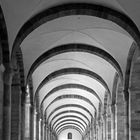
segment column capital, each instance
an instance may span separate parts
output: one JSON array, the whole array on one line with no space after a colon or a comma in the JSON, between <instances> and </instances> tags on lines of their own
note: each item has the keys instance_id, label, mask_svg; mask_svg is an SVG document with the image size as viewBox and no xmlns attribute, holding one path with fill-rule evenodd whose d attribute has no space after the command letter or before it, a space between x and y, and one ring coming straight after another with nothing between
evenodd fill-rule
<instances>
[{"instance_id":1,"label":"column capital","mask_svg":"<svg viewBox=\"0 0 140 140\"><path fill-rule=\"evenodd\" d=\"M46 121L44 121L45 126L47 129L48 122Z\"/></svg>"},{"instance_id":2,"label":"column capital","mask_svg":"<svg viewBox=\"0 0 140 140\"><path fill-rule=\"evenodd\" d=\"M99 127L100 127L102 123L102 119L100 118L98 121L98 123Z\"/></svg>"},{"instance_id":3,"label":"column capital","mask_svg":"<svg viewBox=\"0 0 140 140\"><path fill-rule=\"evenodd\" d=\"M4 72L5 70L5 68L3 64L0 64L0 72Z\"/></svg>"},{"instance_id":4,"label":"column capital","mask_svg":"<svg viewBox=\"0 0 140 140\"><path fill-rule=\"evenodd\" d=\"M40 120L41 119L40 114L41 113L37 112L36 113L37 120Z\"/></svg>"},{"instance_id":5,"label":"column capital","mask_svg":"<svg viewBox=\"0 0 140 140\"><path fill-rule=\"evenodd\" d=\"M115 113L116 105L116 103L112 103L111 105L111 109L112 113Z\"/></svg>"},{"instance_id":6,"label":"column capital","mask_svg":"<svg viewBox=\"0 0 140 140\"><path fill-rule=\"evenodd\" d=\"M101 115L104 117L102 118L107 117L107 112L105 112Z\"/></svg>"},{"instance_id":7,"label":"column capital","mask_svg":"<svg viewBox=\"0 0 140 140\"><path fill-rule=\"evenodd\" d=\"M124 98L127 103L129 100L129 94L128 89L125 89L123 90L124 94Z\"/></svg>"},{"instance_id":8,"label":"column capital","mask_svg":"<svg viewBox=\"0 0 140 140\"><path fill-rule=\"evenodd\" d=\"M115 107L116 106L116 102L111 102L113 103L109 105L112 107Z\"/></svg>"},{"instance_id":9,"label":"column capital","mask_svg":"<svg viewBox=\"0 0 140 140\"><path fill-rule=\"evenodd\" d=\"M30 97L29 93L25 92L25 104L31 104L30 101Z\"/></svg>"},{"instance_id":10,"label":"column capital","mask_svg":"<svg viewBox=\"0 0 140 140\"><path fill-rule=\"evenodd\" d=\"M12 67L10 66L9 66L5 67L5 69L3 79L4 83L8 85L11 85L12 81L12 78L14 74L14 71Z\"/></svg>"},{"instance_id":11,"label":"column capital","mask_svg":"<svg viewBox=\"0 0 140 140\"><path fill-rule=\"evenodd\" d=\"M35 107L34 109L33 112L34 110L34 115L37 115L37 111Z\"/></svg>"}]
</instances>

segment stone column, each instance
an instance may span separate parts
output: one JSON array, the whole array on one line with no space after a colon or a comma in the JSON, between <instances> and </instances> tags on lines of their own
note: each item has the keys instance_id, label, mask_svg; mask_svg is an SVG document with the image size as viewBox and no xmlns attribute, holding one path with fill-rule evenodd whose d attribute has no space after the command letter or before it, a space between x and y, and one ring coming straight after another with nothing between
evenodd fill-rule
<instances>
[{"instance_id":1,"label":"stone column","mask_svg":"<svg viewBox=\"0 0 140 140\"><path fill-rule=\"evenodd\" d=\"M34 126L33 130L34 128L33 135L33 140L37 140L36 135L37 131L36 127L37 123L37 113L35 109L34 112Z\"/></svg>"},{"instance_id":2,"label":"stone column","mask_svg":"<svg viewBox=\"0 0 140 140\"><path fill-rule=\"evenodd\" d=\"M3 91L4 93L3 88L4 88L3 77L4 69L5 71L3 64L0 64L0 139L2 140L3 138L2 139L3 131L3 124L2 126L3 120Z\"/></svg>"},{"instance_id":3,"label":"stone column","mask_svg":"<svg viewBox=\"0 0 140 140\"><path fill-rule=\"evenodd\" d=\"M92 123L91 121L90 130L90 140L93 140L93 135L92 130L93 132Z\"/></svg>"},{"instance_id":4,"label":"stone column","mask_svg":"<svg viewBox=\"0 0 140 140\"><path fill-rule=\"evenodd\" d=\"M107 140L107 118L106 120L107 117L105 112L103 115L103 130L104 136L104 140Z\"/></svg>"},{"instance_id":5,"label":"stone column","mask_svg":"<svg viewBox=\"0 0 140 140\"><path fill-rule=\"evenodd\" d=\"M103 123L103 118L101 116L101 128L102 136L102 140L104 140L104 131L103 126L104 128Z\"/></svg>"},{"instance_id":6,"label":"stone column","mask_svg":"<svg viewBox=\"0 0 140 140\"><path fill-rule=\"evenodd\" d=\"M108 112L104 115L106 115L106 140L108 140Z\"/></svg>"},{"instance_id":7,"label":"stone column","mask_svg":"<svg viewBox=\"0 0 140 140\"><path fill-rule=\"evenodd\" d=\"M97 140L97 130L96 119L94 121L94 139Z\"/></svg>"},{"instance_id":8,"label":"stone column","mask_svg":"<svg viewBox=\"0 0 140 140\"><path fill-rule=\"evenodd\" d=\"M91 120L91 140L94 140L94 126L93 117Z\"/></svg>"},{"instance_id":9,"label":"stone column","mask_svg":"<svg viewBox=\"0 0 140 140\"><path fill-rule=\"evenodd\" d=\"M49 140L49 126L47 121L47 140Z\"/></svg>"},{"instance_id":10,"label":"stone column","mask_svg":"<svg viewBox=\"0 0 140 140\"><path fill-rule=\"evenodd\" d=\"M55 132L53 130L52 135L52 140L56 140Z\"/></svg>"},{"instance_id":11,"label":"stone column","mask_svg":"<svg viewBox=\"0 0 140 140\"><path fill-rule=\"evenodd\" d=\"M41 140L43 140L44 136L44 121L42 117L41 119Z\"/></svg>"},{"instance_id":12,"label":"stone column","mask_svg":"<svg viewBox=\"0 0 140 140\"><path fill-rule=\"evenodd\" d=\"M48 126L48 140L51 140L51 135L50 126Z\"/></svg>"},{"instance_id":13,"label":"stone column","mask_svg":"<svg viewBox=\"0 0 140 140\"><path fill-rule=\"evenodd\" d=\"M85 133L86 140L90 140L88 139L89 133L89 126L87 126Z\"/></svg>"},{"instance_id":14,"label":"stone column","mask_svg":"<svg viewBox=\"0 0 140 140\"><path fill-rule=\"evenodd\" d=\"M139 140L140 138L140 77L139 80L135 81L136 83L137 81L137 86L136 84L132 87L131 88L131 92L130 90L131 96L131 104L130 102L131 110L131 114L130 119L131 125L130 123L131 127L130 125L131 129L131 133L129 134L131 137L131 139L129 140ZM140 71L139 73L139 78L140 76Z\"/></svg>"},{"instance_id":15,"label":"stone column","mask_svg":"<svg viewBox=\"0 0 140 140\"><path fill-rule=\"evenodd\" d=\"M119 83L117 93L117 104L116 102L117 106L117 140L121 140L119 139L124 140L126 140L125 133L125 122L126 124L125 119L126 119L125 110L126 109L125 106L125 102L124 98L123 87L121 83Z\"/></svg>"},{"instance_id":16,"label":"stone column","mask_svg":"<svg viewBox=\"0 0 140 140\"><path fill-rule=\"evenodd\" d=\"M85 140L88 140L88 137L86 132L85 136Z\"/></svg>"},{"instance_id":17,"label":"stone column","mask_svg":"<svg viewBox=\"0 0 140 140\"><path fill-rule=\"evenodd\" d=\"M50 128L48 126L48 140L50 140Z\"/></svg>"},{"instance_id":18,"label":"stone column","mask_svg":"<svg viewBox=\"0 0 140 140\"><path fill-rule=\"evenodd\" d=\"M50 140L53 140L53 131L50 125Z\"/></svg>"},{"instance_id":19,"label":"stone column","mask_svg":"<svg viewBox=\"0 0 140 140\"><path fill-rule=\"evenodd\" d=\"M20 140L21 136L20 137L21 133L20 134L21 130L21 115L20 117L21 113L21 92L20 77L18 70L14 75L13 77L12 84L12 88L11 93L12 91L11 98L11 140Z\"/></svg>"},{"instance_id":20,"label":"stone column","mask_svg":"<svg viewBox=\"0 0 140 140\"><path fill-rule=\"evenodd\" d=\"M26 96L25 87L22 88L21 101L21 140L24 140L24 136L25 126L25 98Z\"/></svg>"},{"instance_id":21,"label":"stone column","mask_svg":"<svg viewBox=\"0 0 140 140\"><path fill-rule=\"evenodd\" d=\"M126 134L126 140L130 140L130 124L129 126L130 122L130 118L129 120L130 112L130 96L128 91L126 91L128 90L124 91L125 98L125 102L126 110L125 108L126 112L126 128L125 126Z\"/></svg>"},{"instance_id":22,"label":"stone column","mask_svg":"<svg viewBox=\"0 0 140 140\"><path fill-rule=\"evenodd\" d=\"M57 138L57 135L54 131L55 140L59 140Z\"/></svg>"},{"instance_id":23,"label":"stone column","mask_svg":"<svg viewBox=\"0 0 140 140\"><path fill-rule=\"evenodd\" d=\"M30 105L30 140L33 140L34 138L34 107L32 103Z\"/></svg>"},{"instance_id":24,"label":"stone column","mask_svg":"<svg viewBox=\"0 0 140 140\"><path fill-rule=\"evenodd\" d=\"M112 114L112 140L116 140L116 129L117 131L116 126L116 104L112 104L111 106Z\"/></svg>"},{"instance_id":25,"label":"stone column","mask_svg":"<svg viewBox=\"0 0 140 140\"><path fill-rule=\"evenodd\" d=\"M39 140L41 140L41 128L42 120L43 119L39 118Z\"/></svg>"},{"instance_id":26,"label":"stone column","mask_svg":"<svg viewBox=\"0 0 140 140\"><path fill-rule=\"evenodd\" d=\"M3 105L3 140L10 140L11 138L11 88L12 80L13 72L12 68L8 67L6 67L6 70L5 70L3 78L4 84Z\"/></svg>"},{"instance_id":27,"label":"stone column","mask_svg":"<svg viewBox=\"0 0 140 140\"><path fill-rule=\"evenodd\" d=\"M30 121L31 114L30 113L31 109L30 111L31 108L30 99L29 93L28 92L26 96L25 107L25 126L24 131L25 129L24 134L24 140L30 140L31 139L30 126L31 126Z\"/></svg>"},{"instance_id":28,"label":"stone column","mask_svg":"<svg viewBox=\"0 0 140 140\"><path fill-rule=\"evenodd\" d=\"M91 130L90 132L90 126L89 124L88 133L88 140L91 140L90 134Z\"/></svg>"},{"instance_id":29,"label":"stone column","mask_svg":"<svg viewBox=\"0 0 140 140\"><path fill-rule=\"evenodd\" d=\"M108 129L108 140L112 140L112 136L111 138L112 134L111 136L112 132L111 130L112 130L111 126L112 128L112 124L111 113L111 106L109 104L108 109L108 114L107 119L108 117L107 121Z\"/></svg>"},{"instance_id":30,"label":"stone column","mask_svg":"<svg viewBox=\"0 0 140 140\"><path fill-rule=\"evenodd\" d=\"M83 139L84 140L86 140L86 134L84 134Z\"/></svg>"},{"instance_id":31,"label":"stone column","mask_svg":"<svg viewBox=\"0 0 140 140\"><path fill-rule=\"evenodd\" d=\"M46 134L47 140L49 140L49 126L47 121L46 126L47 127L46 130L47 136Z\"/></svg>"},{"instance_id":32,"label":"stone column","mask_svg":"<svg viewBox=\"0 0 140 140\"><path fill-rule=\"evenodd\" d=\"M44 122L42 116L43 115L40 115L39 120L39 140L43 140L43 130L44 132L43 128Z\"/></svg>"},{"instance_id":33,"label":"stone column","mask_svg":"<svg viewBox=\"0 0 140 140\"><path fill-rule=\"evenodd\" d=\"M40 133L39 126L40 116L38 112L37 111L36 118L36 140L39 140L39 131Z\"/></svg>"},{"instance_id":34,"label":"stone column","mask_svg":"<svg viewBox=\"0 0 140 140\"><path fill-rule=\"evenodd\" d=\"M101 116L98 121L98 136L99 140L102 140L102 123Z\"/></svg>"},{"instance_id":35,"label":"stone column","mask_svg":"<svg viewBox=\"0 0 140 140\"><path fill-rule=\"evenodd\" d=\"M140 138L140 49L138 46L135 52L135 56L133 57L135 57L133 61L132 71L130 79L130 85L128 91L129 91L130 103L129 103L131 111L130 114L130 122L129 126L131 129L131 133L129 134L131 138L130 140L139 140Z\"/></svg>"},{"instance_id":36,"label":"stone column","mask_svg":"<svg viewBox=\"0 0 140 140\"><path fill-rule=\"evenodd\" d=\"M82 140L86 140L84 138L84 134L82 137ZM56 138L56 140L57 140L57 139Z\"/></svg>"},{"instance_id":37,"label":"stone column","mask_svg":"<svg viewBox=\"0 0 140 140\"><path fill-rule=\"evenodd\" d=\"M44 131L44 140L47 140L47 122L45 120Z\"/></svg>"},{"instance_id":38,"label":"stone column","mask_svg":"<svg viewBox=\"0 0 140 140\"><path fill-rule=\"evenodd\" d=\"M51 132L51 140L54 140L54 135L52 131Z\"/></svg>"},{"instance_id":39,"label":"stone column","mask_svg":"<svg viewBox=\"0 0 140 140\"><path fill-rule=\"evenodd\" d=\"M99 140L99 127L98 120L96 120L96 140Z\"/></svg>"}]
</instances>

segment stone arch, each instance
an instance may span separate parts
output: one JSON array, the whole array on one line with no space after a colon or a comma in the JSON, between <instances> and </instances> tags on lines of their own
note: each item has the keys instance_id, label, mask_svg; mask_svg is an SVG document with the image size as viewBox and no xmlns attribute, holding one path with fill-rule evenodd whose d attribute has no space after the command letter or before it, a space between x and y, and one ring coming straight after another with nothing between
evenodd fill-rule
<instances>
[{"instance_id":1,"label":"stone arch","mask_svg":"<svg viewBox=\"0 0 140 140\"><path fill-rule=\"evenodd\" d=\"M48 93L47 94L42 101L40 106L42 106L43 103L46 98L47 100L47 97L56 92L63 89L66 89L69 88L67 89L72 88L76 88L81 89L87 91L91 93L97 98L98 98L98 99L102 105L102 102L100 98L96 92L90 88L87 87L83 85L77 84L66 84L64 85L63 85L56 87L53 89Z\"/></svg>"},{"instance_id":2,"label":"stone arch","mask_svg":"<svg viewBox=\"0 0 140 140\"><path fill-rule=\"evenodd\" d=\"M20 47L16 50L16 51L13 57L12 64L11 63L13 70L12 74L11 89L11 127L14 129L11 129L11 139L17 139L18 135L21 133L21 139L23 136L21 132L24 128L24 119L25 121L24 114L24 105L26 96L25 85L24 71L23 62L22 53Z\"/></svg>"},{"instance_id":3,"label":"stone arch","mask_svg":"<svg viewBox=\"0 0 140 140\"><path fill-rule=\"evenodd\" d=\"M67 6L68 10L73 8L76 9L80 5L79 7L81 8L87 8L88 12L86 14L97 13L98 15L98 16L103 18L109 20L110 20L116 23L122 27L128 32L131 34L131 35L135 40L138 46L139 45L140 47L140 40L139 42L140 34L136 26L133 22L133 21L123 14L110 9L102 6L96 5L98 7L94 7L94 6L91 8L90 9L91 5L87 4L85 7L85 3L84 5L81 4L69 4L71 5L60 6L59 8L63 11L60 12L64 11L64 7ZM39 14L34 17L26 23L25 24L22 28L18 34L14 44L13 51L13 53L15 48L16 50L18 45L19 46L23 39L32 31L36 28L43 24L41 21L41 19L43 19L42 21L45 22L46 22L45 17L47 14L46 13L49 13L48 15L53 15L49 20L56 18L55 14L59 12L59 9L57 9L58 7L54 7L55 10L53 12L53 7L51 11L50 9L45 13L42 12L42 14ZM75 10L75 12L73 10L73 14L81 14L81 13L77 11L79 10ZM58 14L57 17L59 16L63 16L60 14ZM92 11L92 10L97 11L95 12ZM67 12L65 11L65 13L69 13ZM13 54L12 52L12 56L13 58ZM89 8L90 10L90 11L88 10ZM97 16L97 15L93 15L96 16ZM92 12L90 12L91 10ZM84 14L86 13L82 13ZM32 21L34 22L31 22ZM34 23L36 24L33 24Z\"/></svg>"},{"instance_id":4,"label":"stone arch","mask_svg":"<svg viewBox=\"0 0 140 140\"><path fill-rule=\"evenodd\" d=\"M77 127L76 126L68 125L69 126L65 126L58 131L58 136L63 130L67 129L72 128L70 129L74 129L77 130L83 137L83 132Z\"/></svg>"},{"instance_id":5,"label":"stone arch","mask_svg":"<svg viewBox=\"0 0 140 140\"><path fill-rule=\"evenodd\" d=\"M68 123L70 121L74 121L72 122L71 122L71 124L74 123L76 124L76 121L79 125L80 126L81 124L82 127L80 128L84 128L83 131L87 128L79 121L74 119L66 119L68 120L59 121L61 122L57 124L54 128L54 130L58 130L58 129L61 125L61 123L65 123L64 124ZM73 117L75 117L74 115ZM69 123L69 124L70 124L70 123Z\"/></svg>"},{"instance_id":6,"label":"stone arch","mask_svg":"<svg viewBox=\"0 0 140 140\"><path fill-rule=\"evenodd\" d=\"M10 117L10 113L11 96L11 91L10 93L11 87L11 74L12 70L10 62L9 44L8 40L8 36L6 24L2 8L1 9L1 5L0 8L0 90L1 88L0 93L0 119L1 117L0 124L0 139L3 139L11 136L6 136L9 135L9 131L7 131L7 129L10 130L10 127L6 127L12 122L8 121L7 121Z\"/></svg>"},{"instance_id":7,"label":"stone arch","mask_svg":"<svg viewBox=\"0 0 140 140\"><path fill-rule=\"evenodd\" d=\"M1 6L0 7L0 40L2 55L2 62L4 65L8 65L10 62L10 56L9 47L8 38L7 29L6 25L5 20Z\"/></svg>"},{"instance_id":8,"label":"stone arch","mask_svg":"<svg viewBox=\"0 0 140 140\"><path fill-rule=\"evenodd\" d=\"M56 132L60 132L58 131L62 129L60 128L64 128L63 127L71 125L79 127L81 130L81 131L85 132L84 131L80 126L79 124L73 123L65 123L61 125L56 129Z\"/></svg>"},{"instance_id":9,"label":"stone arch","mask_svg":"<svg viewBox=\"0 0 140 140\"><path fill-rule=\"evenodd\" d=\"M48 117L48 121L49 120L51 115L57 110L62 109L60 108L71 107L77 107L82 109L86 111L91 117L92 119L94 117L88 109L83 106L74 104L66 104L68 105L63 105L58 107L54 110L52 111Z\"/></svg>"},{"instance_id":10,"label":"stone arch","mask_svg":"<svg viewBox=\"0 0 140 140\"><path fill-rule=\"evenodd\" d=\"M57 77L58 76L66 74L79 74L86 75L92 78L97 80L98 81L105 87L109 94L110 94L109 88L108 87L106 83L102 78L103 77L101 77L97 74L91 71L85 69L77 68L64 68L66 69L62 69L54 72L48 75L40 84L37 89L35 93L35 99L37 99L36 97L39 92L39 91L43 86L44 85L52 79Z\"/></svg>"},{"instance_id":11,"label":"stone arch","mask_svg":"<svg viewBox=\"0 0 140 140\"><path fill-rule=\"evenodd\" d=\"M129 17L122 13L117 11L110 8L99 5L94 4L82 3L69 3L67 4L60 5L58 6L52 7L37 14L26 22L22 27L18 33L13 45L13 49L12 52L14 52L17 47L20 46L21 43L25 38L29 34L35 29L46 22L57 18L66 16L71 15L87 15L94 16L108 20L109 20L117 24L127 31L134 39L139 45L140 43L140 39L139 41L140 35L139 31L137 27L134 23Z\"/></svg>"},{"instance_id":12,"label":"stone arch","mask_svg":"<svg viewBox=\"0 0 140 140\"><path fill-rule=\"evenodd\" d=\"M32 65L30 69L27 77L27 82L28 80L28 79L37 67L46 60L52 57L62 53L71 52L84 52L99 56L100 57L105 60L109 63L115 68L119 75L122 80L123 78L123 76L122 71L117 61L107 52L102 49L101 49L97 47L86 44L82 44L78 43L77 44L73 43L75 44L71 43L73 44L68 44L62 45L55 47L44 53L40 56L35 61Z\"/></svg>"},{"instance_id":13,"label":"stone arch","mask_svg":"<svg viewBox=\"0 0 140 140\"><path fill-rule=\"evenodd\" d=\"M62 114L69 113L69 112L72 113L76 113L82 115L88 122L88 124L90 124L90 120L88 119L86 115L78 111L72 110L66 110L68 111L63 111L57 114L51 119L50 124L51 125L53 120L58 116Z\"/></svg>"},{"instance_id":14,"label":"stone arch","mask_svg":"<svg viewBox=\"0 0 140 140\"><path fill-rule=\"evenodd\" d=\"M87 98L83 96L74 94L73 95L69 94L65 95L62 95L57 97L46 107L45 112L49 106L53 103L55 103L55 102L60 100L63 99L77 99L82 100L86 102L92 106L95 110L95 113L97 111L96 108L92 102Z\"/></svg>"}]
</instances>

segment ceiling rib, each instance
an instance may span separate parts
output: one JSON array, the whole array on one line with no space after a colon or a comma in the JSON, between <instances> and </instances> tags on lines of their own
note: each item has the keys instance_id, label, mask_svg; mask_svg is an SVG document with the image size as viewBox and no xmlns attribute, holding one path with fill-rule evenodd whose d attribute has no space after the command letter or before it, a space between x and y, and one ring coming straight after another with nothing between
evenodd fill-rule
<instances>
[{"instance_id":1,"label":"ceiling rib","mask_svg":"<svg viewBox=\"0 0 140 140\"><path fill-rule=\"evenodd\" d=\"M75 123L73 122L77 123L76 122L80 125L78 126L82 126L81 127L85 132L86 127L79 121L71 118L71 119L64 120L59 123L55 126L53 130L56 130L60 125L64 123L66 123L70 122L68 123L72 122Z\"/></svg>"},{"instance_id":2,"label":"ceiling rib","mask_svg":"<svg viewBox=\"0 0 140 140\"><path fill-rule=\"evenodd\" d=\"M51 119L50 124L51 125L54 119L62 114L66 114L67 116L67 113L74 113L79 114L85 118L88 122L88 126L90 124L90 120L88 119L86 115L78 111L74 110L65 110L67 111L63 111L57 114Z\"/></svg>"},{"instance_id":3,"label":"ceiling rib","mask_svg":"<svg viewBox=\"0 0 140 140\"><path fill-rule=\"evenodd\" d=\"M62 128L65 126L69 125L73 125L79 127L81 129L82 129L83 132L86 130L83 130L82 127L76 123L65 123L61 125L55 130L56 133Z\"/></svg>"},{"instance_id":4,"label":"ceiling rib","mask_svg":"<svg viewBox=\"0 0 140 140\"><path fill-rule=\"evenodd\" d=\"M49 114L49 116L47 117L47 120L49 120L51 116L56 111L63 108L77 107L76 108L80 108L84 110L91 116L91 118L94 118L94 116L92 115L92 113L85 107L80 105L77 105L77 104L74 105L74 104L66 104L66 105L62 105L62 106L60 106L54 109L52 112ZM46 111L45 111L46 112ZM45 114L46 114L46 113Z\"/></svg>"},{"instance_id":5,"label":"ceiling rib","mask_svg":"<svg viewBox=\"0 0 140 140\"><path fill-rule=\"evenodd\" d=\"M84 120L77 116L73 115L67 115L69 116L65 116L61 117L55 121L52 125L52 128L56 128L58 124L59 126L60 122L62 123L62 122L70 120L69 121L71 120L72 122L72 117L74 121L74 118L77 119L81 120L85 125L82 124L83 127L87 126L85 127L89 126L88 125ZM59 123L56 122L60 121ZM70 119L67 119L68 118ZM65 120L63 120L63 119L64 119ZM61 120L62 120L62 121L61 121Z\"/></svg>"},{"instance_id":6,"label":"ceiling rib","mask_svg":"<svg viewBox=\"0 0 140 140\"><path fill-rule=\"evenodd\" d=\"M68 126L65 126L58 131L57 134L58 136L63 130L70 129L74 129L78 131L83 137L84 133L85 132L82 132L79 128L79 127L71 125L66 125Z\"/></svg>"},{"instance_id":7,"label":"ceiling rib","mask_svg":"<svg viewBox=\"0 0 140 140\"><path fill-rule=\"evenodd\" d=\"M59 76L69 74L76 74L85 75L90 77L96 80L101 84L103 85L110 95L111 97L110 91L106 83L98 74L88 70L80 68L63 68L65 69L61 69L54 72L48 75L40 84L37 89L35 93L35 98L33 99L37 99L36 98L39 93L39 90L46 84L53 79L54 79Z\"/></svg>"},{"instance_id":8,"label":"ceiling rib","mask_svg":"<svg viewBox=\"0 0 140 140\"><path fill-rule=\"evenodd\" d=\"M100 98L96 92L92 89L86 86L79 84L74 84L70 83L68 84L64 84L56 87L50 91L51 92L46 93L46 95L42 101L41 100L41 105L40 105L42 108L42 105L45 99L46 99L51 95L56 92L60 90L65 89L75 88L82 89L89 92L95 96L97 97L101 104L102 106L102 102Z\"/></svg>"},{"instance_id":9,"label":"ceiling rib","mask_svg":"<svg viewBox=\"0 0 140 140\"><path fill-rule=\"evenodd\" d=\"M118 63L110 54L103 50L97 47L86 44L78 44L74 43L76 44L68 44L59 46L51 49L43 54L34 62L29 71L27 78L28 80L29 75L31 75L39 65L48 59L56 55L67 52L74 52L72 51L79 52L85 52L93 54L98 56L104 59L114 67L118 73L121 79L123 78L123 74L121 68Z\"/></svg>"},{"instance_id":10,"label":"ceiling rib","mask_svg":"<svg viewBox=\"0 0 140 140\"><path fill-rule=\"evenodd\" d=\"M125 30L135 39L138 44L140 43L139 38L140 34L138 29L134 22L127 16L121 12L117 11L107 7L95 4L79 3L67 3L69 4L64 4L49 8L37 14L30 19L23 25L19 31L13 44L12 53L12 57L15 51L16 51L17 47L19 47L23 40L32 32L37 28L43 24L55 19L62 17L73 15L84 15L96 17L100 18L113 22L124 29Z\"/></svg>"},{"instance_id":11,"label":"ceiling rib","mask_svg":"<svg viewBox=\"0 0 140 140\"><path fill-rule=\"evenodd\" d=\"M72 98L82 100L88 103L94 108L95 112L97 112L97 110L93 103L87 98L86 98L83 96L78 95L74 94L76 95L72 94L66 94L68 95L64 95L56 97L46 108L45 106L46 110L45 108L46 112L47 110L51 105L52 104L59 100L67 99L69 99L67 98L72 99Z\"/></svg>"},{"instance_id":12,"label":"ceiling rib","mask_svg":"<svg viewBox=\"0 0 140 140\"><path fill-rule=\"evenodd\" d=\"M132 35L135 40L140 44L139 38L140 34L139 31L131 19L122 13L116 11L106 7L97 5L81 3L66 4L48 9L36 15L25 23L19 32L13 46L12 55L13 56L15 48L19 47L22 42L26 36L38 27L42 25L42 24L55 19L69 15L87 15L94 16L108 20L113 22L117 24ZM66 52L85 52L93 54L98 56L110 63L116 70L118 73L122 81L123 81L123 74L120 66L116 60L107 52L99 48L85 44L65 44L67 45L62 45L54 48L46 52L37 58L32 65L27 76L27 80L28 82L31 77L31 76L35 70L39 65L47 60L52 57ZM83 74L90 77L91 77L95 79L103 85L111 97L111 95L108 86L102 77L101 77L93 72L85 69L77 68L64 68L66 69L61 69L51 73L42 81L41 82L35 93L35 100L37 99L38 101L39 93L40 89L48 82L53 79L61 75L72 74L70 73ZM68 104L62 105L52 110L48 116L47 111L47 110L51 105L56 103L58 101L68 99L75 99L82 100L88 103L94 108L97 114L97 110L94 104L87 98L83 96L75 94L71 95L72 94L68 94L66 95L62 95L57 97L50 102L49 105L45 106L45 115L47 114L48 120L49 120L52 114L57 111L57 109L69 107L78 107L84 110L89 114L90 114L91 118L94 118L90 109L86 109L84 106L75 104ZM80 132L82 132L78 130L83 129L79 125L80 129L71 125L75 123L69 123L67 122L68 120L69 119L65 120L67 123L63 124L62 125L62 121L57 124L56 123L62 118L66 118L72 115L67 116L65 113L65 116L58 118L53 124L51 119L52 127L57 131L58 135L64 128L66 129L72 127L70 128L76 129ZM64 85L65 86L64 84L53 89L45 96L41 102L41 108L39 109L42 109L44 101L52 94L58 92L56 91L61 90L68 87L63 87ZM85 86L83 86L79 88L84 88L84 90L88 91L96 96L100 102L101 104L102 102L99 96L91 89ZM71 110L72 113L72 111L76 113L76 110ZM78 122L83 126L84 127L83 123ZM87 126L87 124L83 119L83 121ZM56 115L58 116L61 114L59 113ZM57 117L55 116L52 118L54 119ZM73 84L73 88L75 85L77 84ZM56 88L60 88L60 86L62 89L58 89ZM80 117L73 115L78 118ZM57 125L54 127L55 123ZM79 113L77 112L77 114L81 114ZM63 125L67 125L66 127ZM83 114L80 115L84 116ZM78 127L78 124L74 124L77 125ZM79 86L78 83L77 86ZM74 12L69 12L72 11Z\"/></svg>"}]
</instances>

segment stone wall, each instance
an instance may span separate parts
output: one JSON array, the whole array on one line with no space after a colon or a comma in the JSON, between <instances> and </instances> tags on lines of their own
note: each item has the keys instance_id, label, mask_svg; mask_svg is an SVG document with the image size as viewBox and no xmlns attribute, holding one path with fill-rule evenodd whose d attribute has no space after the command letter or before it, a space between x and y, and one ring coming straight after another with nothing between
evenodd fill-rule
<instances>
[{"instance_id":1,"label":"stone wall","mask_svg":"<svg viewBox=\"0 0 140 140\"><path fill-rule=\"evenodd\" d=\"M135 54L135 56L136 54L135 59L133 63L133 66L130 86L130 96L131 94L130 101L130 111L131 109L130 115L131 131L130 130L131 136L131 140L139 140L140 138L140 50L138 49L137 49Z\"/></svg>"}]
</instances>

